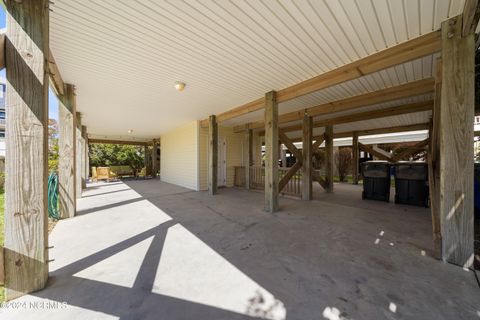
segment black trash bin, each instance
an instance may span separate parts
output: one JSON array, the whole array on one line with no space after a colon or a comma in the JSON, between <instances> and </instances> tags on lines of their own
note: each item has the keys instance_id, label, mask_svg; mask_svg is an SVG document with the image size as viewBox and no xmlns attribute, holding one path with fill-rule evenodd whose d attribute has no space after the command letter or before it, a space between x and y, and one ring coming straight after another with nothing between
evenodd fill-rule
<instances>
[{"instance_id":1,"label":"black trash bin","mask_svg":"<svg viewBox=\"0 0 480 320\"><path fill-rule=\"evenodd\" d=\"M395 164L395 203L429 207L428 167L427 162L400 162Z\"/></svg>"},{"instance_id":2,"label":"black trash bin","mask_svg":"<svg viewBox=\"0 0 480 320\"><path fill-rule=\"evenodd\" d=\"M361 163L361 170L363 177L363 186L362 199L379 200L389 202L390 196L390 163L386 161L369 161Z\"/></svg>"}]
</instances>

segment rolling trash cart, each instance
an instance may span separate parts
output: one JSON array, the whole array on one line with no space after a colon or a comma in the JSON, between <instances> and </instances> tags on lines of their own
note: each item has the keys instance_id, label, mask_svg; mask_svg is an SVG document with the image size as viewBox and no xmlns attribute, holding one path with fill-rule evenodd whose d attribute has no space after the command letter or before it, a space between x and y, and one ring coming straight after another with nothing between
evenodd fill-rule
<instances>
[{"instance_id":1,"label":"rolling trash cart","mask_svg":"<svg viewBox=\"0 0 480 320\"><path fill-rule=\"evenodd\" d=\"M390 198L390 170L391 164L386 161L368 161L361 164L361 172L363 176L363 186L362 199L379 200L389 202Z\"/></svg>"},{"instance_id":2,"label":"rolling trash cart","mask_svg":"<svg viewBox=\"0 0 480 320\"><path fill-rule=\"evenodd\" d=\"M428 166L426 162L399 162L394 165L395 169L395 203L419 206L429 207L429 198L428 175Z\"/></svg>"}]
</instances>

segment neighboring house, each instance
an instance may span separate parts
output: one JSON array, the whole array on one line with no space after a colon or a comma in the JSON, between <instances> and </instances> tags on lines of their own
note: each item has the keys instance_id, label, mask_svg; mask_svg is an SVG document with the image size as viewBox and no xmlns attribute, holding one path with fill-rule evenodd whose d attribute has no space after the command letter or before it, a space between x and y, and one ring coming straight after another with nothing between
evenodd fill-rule
<instances>
[{"instance_id":1,"label":"neighboring house","mask_svg":"<svg viewBox=\"0 0 480 320\"><path fill-rule=\"evenodd\" d=\"M5 121L6 117L5 102L6 82L4 78L0 78L0 172L3 173L5 169L5 144L6 146L5 139Z\"/></svg>"}]
</instances>

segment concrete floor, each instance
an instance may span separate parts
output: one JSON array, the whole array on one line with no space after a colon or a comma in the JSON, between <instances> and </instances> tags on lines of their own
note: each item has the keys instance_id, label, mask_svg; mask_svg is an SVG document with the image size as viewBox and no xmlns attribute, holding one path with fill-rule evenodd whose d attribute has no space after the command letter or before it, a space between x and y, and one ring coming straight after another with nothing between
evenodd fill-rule
<instances>
[{"instance_id":1,"label":"concrete floor","mask_svg":"<svg viewBox=\"0 0 480 320\"><path fill-rule=\"evenodd\" d=\"M272 215L262 211L263 193L232 188L219 190L219 194L213 197L204 192L195 192L155 180L91 184L78 203L79 216L59 222L51 235L51 277L47 289L15 300L16 305L6 305L0 312L0 319L252 319L256 318L277 319L480 319L480 291L473 273L430 258L432 246L429 209L360 200L361 186L335 184L335 194L325 194L315 187L315 201L307 202L284 198L280 200L281 211Z\"/></svg>"}]
</instances>

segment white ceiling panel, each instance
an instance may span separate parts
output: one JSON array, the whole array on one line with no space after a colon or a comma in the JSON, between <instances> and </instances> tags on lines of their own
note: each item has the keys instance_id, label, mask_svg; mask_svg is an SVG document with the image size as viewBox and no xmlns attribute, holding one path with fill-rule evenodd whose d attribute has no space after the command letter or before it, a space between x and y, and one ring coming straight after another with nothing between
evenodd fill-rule
<instances>
[{"instance_id":1,"label":"white ceiling panel","mask_svg":"<svg viewBox=\"0 0 480 320\"><path fill-rule=\"evenodd\" d=\"M152 138L191 121L203 119L212 114L217 114L261 97L270 90L279 90L392 46L438 29L441 22L463 11L464 0L262 0L226 1L212 0L84 0L57 0L51 6L51 48L65 82L74 84L77 88L77 104L89 133L104 136L122 136L131 128L136 138ZM282 104L281 112L297 109L431 76L434 57L430 56ZM183 93L176 92L173 87L175 81L183 81L188 85ZM257 112L229 124L255 120L263 112Z\"/></svg>"}]
</instances>

